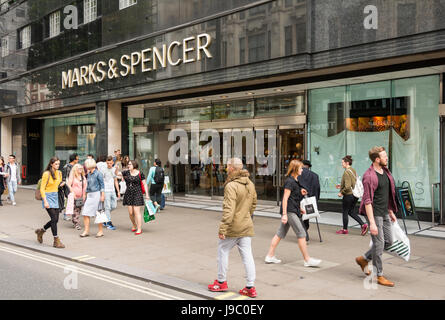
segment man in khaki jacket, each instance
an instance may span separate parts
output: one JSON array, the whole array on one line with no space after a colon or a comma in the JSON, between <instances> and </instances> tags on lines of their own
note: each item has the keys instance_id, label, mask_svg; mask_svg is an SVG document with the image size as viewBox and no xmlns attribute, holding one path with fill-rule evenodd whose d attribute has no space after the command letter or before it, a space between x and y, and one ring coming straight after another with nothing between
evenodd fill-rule
<instances>
[{"instance_id":1,"label":"man in khaki jacket","mask_svg":"<svg viewBox=\"0 0 445 320\"><path fill-rule=\"evenodd\" d=\"M208 286L209 290L215 292L227 291L228 289L226 278L228 266L228 260L230 251L236 244L242 258L246 272L247 284L245 288L241 289L239 293L253 298L257 296L254 284L256 274L254 261L251 246L251 240L254 235L254 230L252 216L257 204L257 196L254 185L249 178L249 172L243 169L243 165L241 160L237 158L229 159L227 166L228 177L225 183L223 209L223 215L219 230L218 259L217 258L218 270L218 279Z\"/></svg>"}]
</instances>

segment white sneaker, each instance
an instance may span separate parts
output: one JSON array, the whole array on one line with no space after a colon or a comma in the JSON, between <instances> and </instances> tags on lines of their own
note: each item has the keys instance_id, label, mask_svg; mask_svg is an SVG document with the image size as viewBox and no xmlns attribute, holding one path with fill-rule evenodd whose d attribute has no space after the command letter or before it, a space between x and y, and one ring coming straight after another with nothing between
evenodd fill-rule
<instances>
[{"instance_id":1,"label":"white sneaker","mask_svg":"<svg viewBox=\"0 0 445 320\"><path fill-rule=\"evenodd\" d=\"M322 261L322 260L317 259L313 258L311 258L307 261L304 261L304 266L307 267L318 267Z\"/></svg>"},{"instance_id":2,"label":"white sneaker","mask_svg":"<svg viewBox=\"0 0 445 320\"><path fill-rule=\"evenodd\" d=\"M266 256L265 261L268 264L277 264L281 263L281 260L277 259L274 255L273 257Z\"/></svg>"},{"instance_id":3,"label":"white sneaker","mask_svg":"<svg viewBox=\"0 0 445 320\"><path fill-rule=\"evenodd\" d=\"M16 206L16 202L13 202L12 205L15 206Z\"/></svg>"}]
</instances>

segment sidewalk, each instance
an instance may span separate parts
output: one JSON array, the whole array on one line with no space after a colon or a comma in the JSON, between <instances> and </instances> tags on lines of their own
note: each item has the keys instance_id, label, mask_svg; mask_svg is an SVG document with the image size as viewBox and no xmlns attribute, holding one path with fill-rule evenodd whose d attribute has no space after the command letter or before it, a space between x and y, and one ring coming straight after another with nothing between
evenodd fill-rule
<instances>
[{"instance_id":1,"label":"sidewalk","mask_svg":"<svg viewBox=\"0 0 445 320\"><path fill-rule=\"evenodd\" d=\"M17 195L17 206L6 205L0 208L0 241L12 243L53 254L64 255L68 258L105 268L147 279L210 298L230 299L243 298L235 294L215 294L208 292L206 288L216 277L216 266L217 232L221 214L217 209L218 203L213 201L214 210L195 209L194 204L190 204L191 208L180 207L169 203L165 210L156 216L156 220L144 225L142 236L136 236L130 231L131 227L126 208L119 202L118 209L113 212L113 223L118 229L114 231L105 230L105 237L98 239L93 237L98 228L92 225L90 238L79 238L80 232L72 228L72 222L59 220L59 234L67 249L57 250L51 247L53 238L49 229L45 235L43 246L37 243L34 231L49 220L47 213L35 199L33 190L20 189ZM411 260L407 263L403 260L384 254L385 275L397 284L395 288L387 288L379 286L377 290L364 289L364 276L353 259L368 249L370 238L361 236L358 228L352 228L348 236L336 235L337 226L320 224L323 242L319 243L316 225L311 223L309 251L312 256L324 260L320 269L304 269L302 258L297 246L295 235L291 231L277 249L277 257L284 261L279 265L266 265L264 261L270 242L279 225L278 218L256 215L254 219L256 235L253 240L253 249L257 275L256 286L260 299L445 299L445 240L426 237L410 236L412 251ZM245 285L243 264L235 248L230 255L228 278L229 289L236 293ZM337 213L339 222L342 216Z\"/></svg>"}]
</instances>

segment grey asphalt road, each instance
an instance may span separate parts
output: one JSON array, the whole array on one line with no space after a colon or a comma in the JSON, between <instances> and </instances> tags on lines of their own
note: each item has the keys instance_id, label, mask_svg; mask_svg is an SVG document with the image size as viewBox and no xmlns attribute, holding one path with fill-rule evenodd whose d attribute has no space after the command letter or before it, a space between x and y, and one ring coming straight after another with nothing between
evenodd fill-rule
<instances>
[{"instance_id":1,"label":"grey asphalt road","mask_svg":"<svg viewBox=\"0 0 445 320\"><path fill-rule=\"evenodd\" d=\"M77 263L9 245L0 244L0 300L199 300L200 298L153 284L99 269L94 268Z\"/></svg>"}]
</instances>

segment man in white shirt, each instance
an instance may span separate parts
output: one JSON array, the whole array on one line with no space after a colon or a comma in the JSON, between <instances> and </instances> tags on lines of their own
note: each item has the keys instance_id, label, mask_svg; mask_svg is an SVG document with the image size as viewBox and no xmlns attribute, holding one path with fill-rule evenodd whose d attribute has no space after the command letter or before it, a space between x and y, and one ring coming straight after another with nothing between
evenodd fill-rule
<instances>
[{"instance_id":1,"label":"man in white shirt","mask_svg":"<svg viewBox=\"0 0 445 320\"><path fill-rule=\"evenodd\" d=\"M16 204L15 198L15 194L17 191L17 185L20 185L21 183L20 173L19 166L16 162L16 156L14 155L10 155L9 158L9 162L6 166L6 172L5 176L7 179L7 184L9 192L9 198L12 203L13 206L17 205Z\"/></svg>"},{"instance_id":2,"label":"man in white shirt","mask_svg":"<svg viewBox=\"0 0 445 320\"><path fill-rule=\"evenodd\" d=\"M112 166L114 162L113 157L109 156L106 160L106 166L98 167L99 171L103 174L104 179L105 191L105 212L109 220L109 222L103 224L108 229L113 230L117 229L113 225L111 219L111 213L117 206L117 198L116 194L115 189L119 190L119 186L116 173L116 168ZM118 191L119 197L120 199L120 194Z\"/></svg>"}]
</instances>

